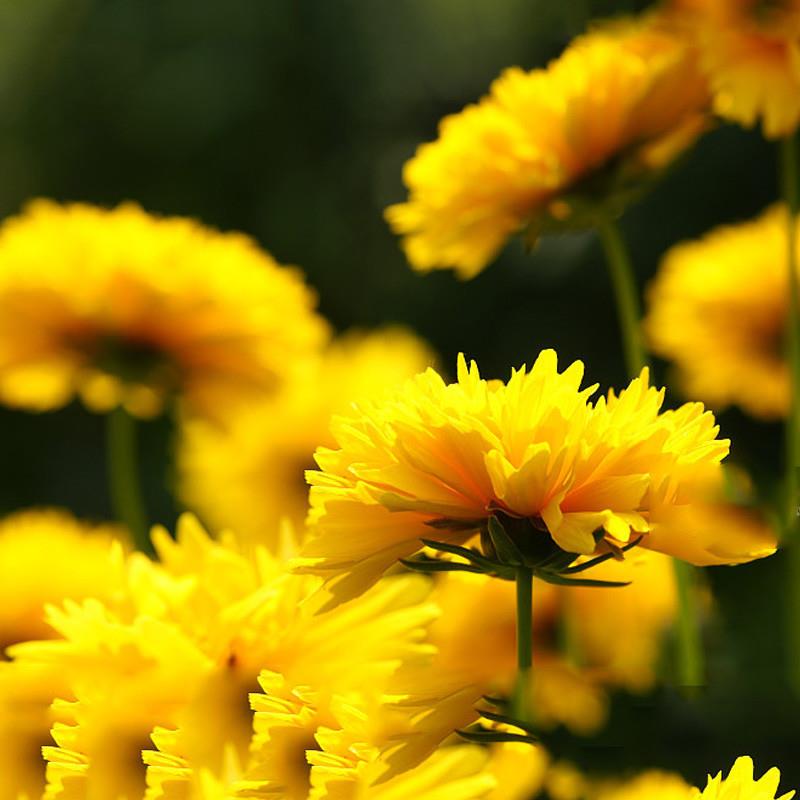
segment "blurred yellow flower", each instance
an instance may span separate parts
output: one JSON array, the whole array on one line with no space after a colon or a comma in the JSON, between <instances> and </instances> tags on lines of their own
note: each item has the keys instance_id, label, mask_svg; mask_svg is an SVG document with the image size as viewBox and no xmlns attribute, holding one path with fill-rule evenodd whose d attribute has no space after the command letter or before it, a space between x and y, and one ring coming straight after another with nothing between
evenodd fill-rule
<instances>
[{"instance_id":1,"label":"blurred yellow flower","mask_svg":"<svg viewBox=\"0 0 800 800\"><path fill-rule=\"evenodd\" d=\"M334 445L329 429L332 415L347 412L353 399L376 397L435 362L431 350L414 334L398 327L370 333L351 332L335 340L313 363L302 377L289 382L274 400L233 416L223 428L203 419L187 419L181 426L182 437L178 456L181 494L187 505L200 513L204 520L218 530L230 529L244 542L276 545L273 539L283 516L301 526L308 510L308 490L303 471L313 465L313 451L319 445Z\"/></svg>"},{"instance_id":2,"label":"blurred yellow flower","mask_svg":"<svg viewBox=\"0 0 800 800\"><path fill-rule=\"evenodd\" d=\"M697 403L660 413L664 393L649 386L646 369L625 391L588 403L592 388L580 390L584 366L578 361L559 374L554 351L543 351L531 369L514 371L508 383L481 380L477 366L459 358L457 382L447 385L433 369L421 374L382 402L362 403L347 417L335 418L332 430L340 449L320 448L315 456L321 471L309 473L312 535L294 565L300 570L325 576L331 604L359 593L397 560L419 551L422 537L458 544L469 540L493 517L512 530L517 546L527 553L552 553L555 547L573 555L612 551L641 537L641 546L672 554L688 553L696 564L736 563L773 553L774 542L727 542L727 531L719 530L717 538L695 542L693 529L670 527L665 521L670 511L705 496L722 478L720 462L728 452L729 441L718 439L713 416Z\"/></svg>"},{"instance_id":3,"label":"blurred yellow flower","mask_svg":"<svg viewBox=\"0 0 800 800\"><path fill-rule=\"evenodd\" d=\"M749 128L760 120L765 137L778 138L790 135L800 123L800 2L793 0L766 2L762 0L672 0L672 6L698 45L702 69L707 75L712 92L714 112Z\"/></svg>"},{"instance_id":4,"label":"blurred yellow flower","mask_svg":"<svg viewBox=\"0 0 800 800\"><path fill-rule=\"evenodd\" d=\"M780 780L780 773L778 769L773 767L758 780L754 780L754 765L751 757L743 756L737 759L727 777L723 779L720 772L713 778L709 778L707 786L702 792L694 790L694 800L775 800ZM790 800L795 796L795 791L790 791L780 796L777 800Z\"/></svg>"},{"instance_id":5,"label":"blurred yellow flower","mask_svg":"<svg viewBox=\"0 0 800 800\"><path fill-rule=\"evenodd\" d=\"M45 609L48 604L93 597L111 600L124 589L124 537L120 529L111 525L95 525L79 521L68 512L51 509L32 509L11 514L0 521L0 658L5 647L24 640L50 638L55 635L45 618Z\"/></svg>"},{"instance_id":6,"label":"blurred yellow flower","mask_svg":"<svg viewBox=\"0 0 800 800\"><path fill-rule=\"evenodd\" d=\"M614 781L600 784L592 788L590 795L591 800L691 800L694 790L679 775L653 770L644 773L630 780L622 782Z\"/></svg>"},{"instance_id":7,"label":"blurred yellow flower","mask_svg":"<svg viewBox=\"0 0 800 800\"><path fill-rule=\"evenodd\" d=\"M544 784L550 764L550 758L546 750L540 746L533 746L527 743L507 742L495 745L491 748L488 769L495 779L497 784L496 788L489 796L489 800L528 800L538 796Z\"/></svg>"},{"instance_id":8,"label":"blurred yellow flower","mask_svg":"<svg viewBox=\"0 0 800 800\"><path fill-rule=\"evenodd\" d=\"M249 238L237 233L220 233L187 219L153 217L131 203L107 210L81 204L61 205L42 200L31 203L21 215L7 220L0 229L0 401L36 411L61 407L78 394L92 410L106 411L120 404L138 416L156 415L171 396L181 396L194 412L220 420L234 403L262 398L280 386L282 379L325 340L328 327L313 310L314 298L295 270L280 267Z\"/></svg>"},{"instance_id":9,"label":"blurred yellow flower","mask_svg":"<svg viewBox=\"0 0 800 800\"><path fill-rule=\"evenodd\" d=\"M675 363L680 386L687 395L703 399L715 408L735 404L756 417L770 419L785 417L789 407L789 368L783 349L784 331L788 314L787 223L785 208L774 205L754 220L715 229L698 240L682 243L667 252L657 276L649 288L649 311L644 324L653 351Z\"/></svg>"},{"instance_id":10,"label":"blurred yellow flower","mask_svg":"<svg viewBox=\"0 0 800 800\"><path fill-rule=\"evenodd\" d=\"M527 228L529 242L550 225L593 226L598 214L614 214L633 193L641 190L701 133L706 123L707 91L687 40L671 31L659 17L650 15L642 20L624 20L600 27L578 38L547 68L525 72L518 68L507 69L493 84L488 97L441 122L438 141L422 145L404 168L404 181L409 191L409 201L389 207L385 214L394 231L404 237L403 246L411 265L420 271L452 267L465 279L478 274L496 255L510 235Z\"/></svg>"}]
</instances>

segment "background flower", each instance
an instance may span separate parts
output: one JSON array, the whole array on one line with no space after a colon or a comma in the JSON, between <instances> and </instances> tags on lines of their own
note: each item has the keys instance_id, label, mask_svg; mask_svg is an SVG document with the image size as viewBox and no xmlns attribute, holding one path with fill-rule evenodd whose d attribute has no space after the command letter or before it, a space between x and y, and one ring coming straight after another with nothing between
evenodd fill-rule
<instances>
[{"instance_id":1,"label":"background flower","mask_svg":"<svg viewBox=\"0 0 800 800\"><path fill-rule=\"evenodd\" d=\"M243 234L221 234L187 219L154 217L130 203L109 211L83 204L59 205L45 200L31 203L23 214L5 221L0 232L0 399L9 404L38 411L64 406L76 393L92 409L104 412L119 404L141 417L156 414L173 394L185 399L195 412L221 421L233 405L267 395L325 340L326 324L313 312L314 298L295 271L279 266Z\"/></svg>"}]
</instances>

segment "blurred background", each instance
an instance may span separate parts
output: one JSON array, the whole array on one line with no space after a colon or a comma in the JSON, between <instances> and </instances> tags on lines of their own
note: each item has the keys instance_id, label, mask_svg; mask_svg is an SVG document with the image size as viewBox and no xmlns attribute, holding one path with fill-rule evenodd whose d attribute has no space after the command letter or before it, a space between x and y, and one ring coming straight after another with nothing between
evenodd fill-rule
<instances>
[{"instance_id":1,"label":"blurred background","mask_svg":"<svg viewBox=\"0 0 800 800\"><path fill-rule=\"evenodd\" d=\"M281 262L300 265L319 294L321 311L341 330L397 322L410 325L433 344L449 368L460 350L477 359L486 377L503 377L546 347L555 347L563 363L584 359L589 381L618 387L626 379L612 298L598 242L592 233L547 238L530 254L515 241L492 267L467 284L445 271L423 277L412 272L382 218L383 207L404 197L400 171L419 143L435 138L438 119L477 99L505 66L541 67L593 18L642 9L643 3L524 0L227 0L102 0L31 0L0 3L0 215L15 214L29 198L41 196L111 205L130 198L154 212L194 216L211 225L250 233ZM610 727L591 740L556 734L547 738L555 754L599 770L658 766L678 770L695 783L747 752L764 768L779 763L789 786L800 786L800 707L782 683L784 559L780 555L745 567L707 570L720 609L708 633L710 688L690 697L669 687L646 697L616 697ZM777 197L775 154L756 134L722 126L708 134L662 183L622 221L642 285L654 275L661 255L672 244L722 223L750 218ZM102 418L75 407L36 416L0 408L0 512L41 504L66 506L89 518L109 518ZM733 439L733 460L749 469L758 487L770 485L781 470L781 430L728 410L720 415L723 434ZM141 425L146 498L152 517L171 526L178 511L171 497L170 434L168 422ZM659 382L669 378L663 365L656 365Z\"/></svg>"}]
</instances>

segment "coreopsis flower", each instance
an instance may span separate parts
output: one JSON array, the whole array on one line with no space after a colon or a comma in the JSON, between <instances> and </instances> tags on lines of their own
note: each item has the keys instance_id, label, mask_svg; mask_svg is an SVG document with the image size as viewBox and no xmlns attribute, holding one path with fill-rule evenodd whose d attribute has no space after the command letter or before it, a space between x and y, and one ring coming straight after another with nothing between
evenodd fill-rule
<instances>
[{"instance_id":1,"label":"coreopsis flower","mask_svg":"<svg viewBox=\"0 0 800 800\"><path fill-rule=\"evenodd\" d=\"M4 660L4 649L17 642L52 637L58 634L47 624L45 609L48 604L95 595L113 603L122 592L124 583L124 538L114 526L82 523L66 512L54 510L30 510L15 513L0 521L0 706L0 799L5 800L41 796L44 785L44 764L39 755L40 748L50 741L49 730L53 723L50 704L54 696L65 688L62 675L46 666L26 666Z\"/></svg>"},{"instance_id":2,"label":"coreopsis flower","mask_svg":"<svg viewBox=\"0 0 800 800\"><path fill-rule=\"evenodd\" d=\"M526 230L529 242L546 228L594 226L599 216L614 214L670 164L706 127L707 89L697 67L691 43L654 16L601 26L578 38L547 68L526 72L518 68L507 69L493 84L488 97L441 122L438 141L422 145L404 168L404 181L409 191L408 201L387 208L386 216L395 232L403 236L405 254L414 268L424 271L439 268L455 268L461 277L473 277L491 261L512 234Z\"/></svg>"},{"instance_id":3,"label":"coreopsis flower","mask_svg":"<svg viewBox=\"0 0 800 800\"><path fill-rule=\"evenodd\" d=\"M736 760L727 777L723 779L722 773L718 773L713 779L710 776L706 787L702 792L694 789L693 800L775 800L780 781L780 771L774 767L769 770L758 780L754 780L754 765L751 757L743 756ZM795 796L795 791L790 791L780 796L777 800L790 800Z\"/></svg>"},{"instance_id":4,"label":"coreopsis flower","mask_svg":"<svg viewBox=\"0 0 800 800\"><path fill-rule=\"evenodd\" d=\"M286 517L300 525L308 511L308 490L303 471L313 464L313 453L318 444L334 444L329 429L332 416L346 411L354 399L379 395L434 363L433 353L418 337L399 327L371 333L351 332L333 341L304 374L286 385L273 400L232 416L224 428L202 419L188 419L181 426L181 443L178 451L180 492L185 502L218 530L231 529L243 541L276 545L271 539L279 529L278 520Z\"/></svg>"},{"instance_id":5,"label":"coreopsis flower","mask_svg":"<svg viewBox=\"0 0 800 800\"><path fill-rule=\"evenodd\" d=\"M592 788L590 792L591 800L691 800L694 790L683 778L676 774L655 770L651 770L627 781L602 783Z\"/></svg>"},{"instance_id":6,"label":"coreopsis flower","mask_svg":"<svg viewBox=\"0 0 800 800\"><path fill-rule=\"evenodd\" d=\"M529 800L533 797L538 797L544 784L550 764L549 753L541 746L515 742L505 742L492 746L490 753L489 770L496 780L496 789L489 795L489 800Z\"/></svg>"},{"instance_id":7,"label":"coreopsis flower","mask_svg":"<svg viewBox=\"0 0 800 800\"><path fill-rule=\"evenodd\" d=\"M476 366L459 357L457 381L449 385L432 369L414 378L385 401L360 404L349 416L336 418L332 426L338 449L320 448L315 457L321 470L309 472L312 535L295 564L297 569L325 576L332 604L362 591L392 564L419 551L425 539L457 546L482 533L484 542L500 527L530 568L557 561L568 564L580 554L617 553L632 543L682 557L696 564L739 563L774 552L774 542L729 540L725 530L698 540L692 528L673 528L666 523L673 511L702 497L722 479L720 463L728 451L729 441L718 439L713 415L696 402L662 413L663 392L649 386L647 370L620 393L588 402L595 387L580 389L584 366L578 361L559 374L554 351L542 351L531 369L514 371L508 383L482 380ZM490 542L481 558L497 556Z\"/></svg>"},{"instance_id":8,"label":"coreopsis flower","mask_svg":"<svg viewBox=\"0 0 800 800\"><path fill-rule=\"evenodd\" d=\"M49 612L49 621L62 639L19 644L10 650L15 664L56 669L68 688L55 704L57 719L52 734L57 746L46 748L48 799L90 795L141 798L145 783L143 755L152 749L151 736L193 781L221 775L237 762L246 767L253 734L253 715L248 709L248 693L258 688L257 677L267 669L288 687L302 692L319 691L325 696L373 687L376 692L388 690L387 680L400 669L430 660L431 648L424 640L426 627L438 611L427 599L430 582L419 575L388 578L359 600L325 614L317 614L312 596L320 579L289 574L282 559L262 549L242 553L230 536L213 542L192 517L182 517L176 542L163 530L153 532L159 564L138 553L128 557L128 603L113 610L99 601L69 602ZM428 752L453 731L449 722L443 722L445 732L428 739ZM148 754L147 761L158 768L164 764Z\"/></svg>"},{"instance_id":9,"label":"coreopsis flower","mask_svg":"<svg viewBox=\"0 0 800 800\"><path fill-rule=\"evenodd\" d=\"M124 589L124 535L116 526L90 524L78 520L66 511L51 509L31 509L11 514L0 521L0 658L4 648L14 643L34 639L48 638L55 635L45 618L45 609L48 604L93 597L110 600Z\"/></svg>"},{"instance_id":10,"label":"coreopsis flower","mask_svg":"<svg viewBox=\"0 0 800 800\"><path fill-rule=\"evenodd\" d=\"M718 115L748 127L760 122L765 136L773 139L787 136L794 132L800 122L800 2L792 0L765 3L758 0L673 0L671 5L696 42L701 66L708 79L713 98L713 108Z\"/></svg>"},{"instance_id":11,"label":"coreopsis flower","mask_svg":"<svg viewBox=\"0 0 800 800\"><path fill-rule=\"evenodd\" d=\"M719 227L697 240L678 244L667 253L648 293L649 309L644 325L652 350L675 363L678 383L686 395L699 397L718 409L735 403L754 416L766 419L782 418L788 413L790 392L789 366L782 347L788 315L787 222L785 207L775 205L750 222Z\"/></svg>"},{"instance_id":12,"label":"coreopsis flower","mask_svg":"<svg viewBox=\"0 0 800 800\"><path fill-rule=\"evenodd\" d=\"M154 415L172 397L182 398L193 412L219 419L235 404L268 396L327 336L327 326L313 310L314 299L296 271L280 266L244 234L214 232L189 219L154 217L131 203L109 210L81 204L61 205L40 199L0 227L0 401L35 411L61 407L77 395L93 410L106 411L120 404L140 417Z\"/></svg>"}]
</instances>

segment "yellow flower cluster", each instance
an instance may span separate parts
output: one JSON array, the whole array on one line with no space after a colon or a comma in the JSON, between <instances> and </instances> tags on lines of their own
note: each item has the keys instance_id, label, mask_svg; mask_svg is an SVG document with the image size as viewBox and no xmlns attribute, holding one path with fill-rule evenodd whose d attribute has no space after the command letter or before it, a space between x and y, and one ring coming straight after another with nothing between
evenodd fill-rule
<instances>
[{"instance_id":1,"label":"yellow flower cluster","mask_svg":"<svg viewBox=\"0 0 800 800\"><path fill-rule=\"evenodd\" d=\"M319 579L289 574L283 562L260 547L248 557L229 538L213 542L190 516L179 523L177 542L161 529L154 532L158 563L134 553L125 560L115 593L109 599L66 600L46 611L51 639L19 643L9 648L0 687L19 696L35 681L40 689L39 710L43 718L52 700L54 746L45 746L48 798L227 797L391 798L416 786L429 786L433 797L449 797L448 790L458 783L466 798L484 797L496 784L484 767L488 755L469 745L436 750L454 730L473 721L475 690L452 682L420 681L420 674L433 656L425 631L437 613L426 577L401 575L385 579L357 601L317 615L313 595ZM27 762L10 763L0 780L3 797L31 789Z\"/></svg>"},{"instance_id":2,"label":"yellow flower cluster","mask_svg":"<svg viewBox=\"0 0 800 800\"><path fill-rule=\"evenodd\" d=\"M423 538L462 543L477 535L492 516L525 521L519 546L538 549L551 543L570 554L616 551L640 537L642 547L673 555L696 564L738 563L771 554L776 546L771 536L731 537L725 529L691 528L691 503L706 499L722 478L720 463L728 451L728 441L718 439L713 416L696 402L662 413L663 392L649 386L646 370L622 392L588 402L596 387L580 389L584 366L578 361L559 374L555 352L543 351L530 370L514 371L508 383L482 380L476 365L459 358L457 382L447 385L434 369L417 376L384 401L362 403L351 416L337 418L332 425L339 449L321 448L315 456L321 471L310 472L312 537L297 562L299 569L325 576L333 602L360 593L396 561L420 550Z\"/></svg>"},{"instance_id":3,"label":"yellow flower cluster","mask_svg":"<svg viewBox=\"0 0 800 800\"><path fill-rule=\"evenodd\" d=\"M644 324L653 350L676 364L680 386L687 395L704 400L718 408L735 403L755 416L768 419L786 416L789 406L789 368L783 348L788 311L787 214L784 207L774 206L752 221L715 229L700 239L675 246L665 256L658 275L649 290L649 314Z\"/></svg>"},{"instance_id":4,"label":"yellow flower cluster","mask_svg":"<svg viewBox=\"0 0 800 800\"><path fill-rule=\"evenodd\" d=\"M540 230L551 225L582 226L604 206L609 214L662 170L701 133L706 124L707 92L690 44L658 16L637 20L626 20L602 26L575 40L562 56L543 69L527 72L512 67L497 79L486 98L441 122L438 141L423 145L405 167L404 179L409 191L409 201L390 207L385 214L395 232L403 236L407 258L417 270L454 267L463 278L473 277L492 260L511 234L527 229L530 242Z\"/></svg>"},{"instance_id":5,"label":"yellow flower cluster","mask_svg":"<svg viewBox=\"0 0 800 800\"><path fill-rule=\"evenodd\" d=\"M82 204L61 205L42 200L32 203L22 215L6 220L0 229L0 401L36 411L62 407L77 394L92 409L104 412L120 404L138 416L156 415L173 395L184 399L191 412L219 420L234 406L271 394L325 340L328 325L313 311L314 297L295 271L279 266L243 234L222 234L184 218L156 218L130 203L109 211Z\"/></svg>"}]
</instances>

